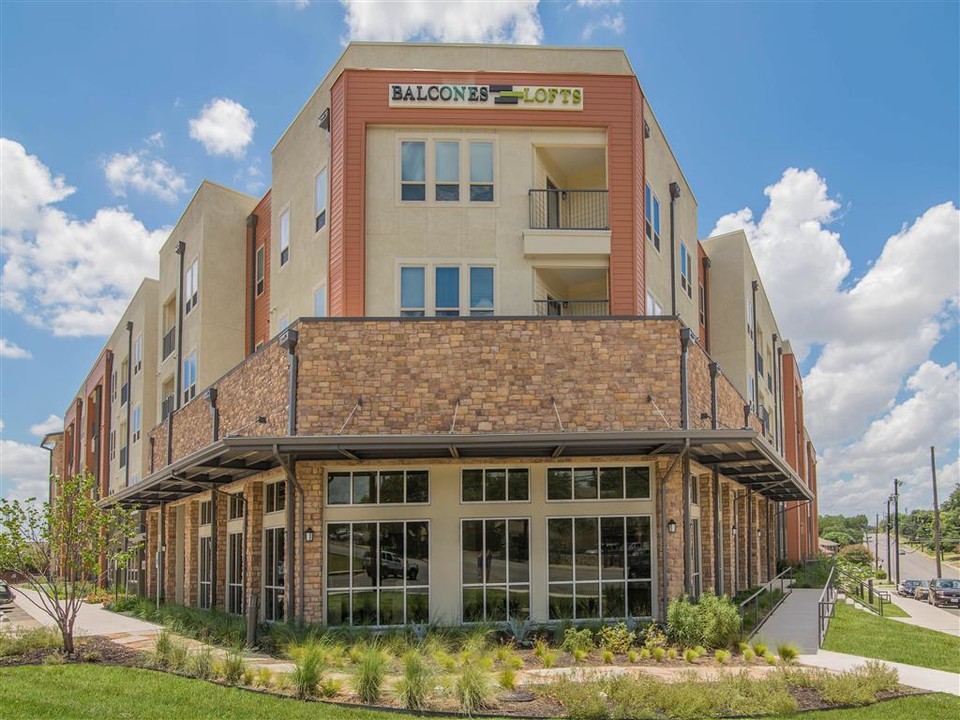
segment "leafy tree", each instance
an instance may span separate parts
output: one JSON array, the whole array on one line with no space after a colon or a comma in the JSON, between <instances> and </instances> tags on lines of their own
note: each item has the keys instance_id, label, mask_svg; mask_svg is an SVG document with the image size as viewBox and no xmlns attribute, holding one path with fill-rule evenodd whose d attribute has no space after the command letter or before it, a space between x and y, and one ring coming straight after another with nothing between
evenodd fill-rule
<instances>
[{"instance_id":1,"label":"leafy tree","mask_svg":"<svg viewBox=\"0 0 960 720\"><path fill-rule=\"evenodd\" d=\"M850 535L842 530L828 530L828 531L820 533L820 536L825 539L836 543L842 547L853 544L855 539Z\"/></svg>"},{"instance_id":2,"label":"leafy tree","mask_svg":"<svg viewBox=\"0 0 960 720\"><path fill-rule=\"evenodd\" d=\"M96 482L92 475L85 474L63 479L53 476L54 497L52 502L39 503L33 498L25 502L0 499L0 571L12 571L24 577L26 585L36 593L36 600L31 594L21 593L25 598L53 619L62 635L64 652L74 654L74 626L79 611L87 595L105 579L104 568L114 563L122 566L130 560L137 548L132 542L138 531L134 513L116 506L108 508L98 507L94 493Z\"/></svg>"},{"instance_id":3,"label":"leafy tree","mask_svg":"<svg viewBox=\"0 0 960 720\"><path fill-rule=\"evenodd\" d=\"M873 564L874 560L873 556L869 549L864 545L850 545L842 549L838 555L848 561L857 565L864 565L868 566Z\"/></svg>"}]
</instances>

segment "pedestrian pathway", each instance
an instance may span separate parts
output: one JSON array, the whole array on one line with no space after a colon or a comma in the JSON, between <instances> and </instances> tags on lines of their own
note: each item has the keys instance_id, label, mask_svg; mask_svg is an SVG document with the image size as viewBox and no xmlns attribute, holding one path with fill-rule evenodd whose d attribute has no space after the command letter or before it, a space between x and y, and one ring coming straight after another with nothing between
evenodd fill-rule
<instances>
[{"instance_id":1,"label":"pedestrian pathway","mask_svg":"<svg viewBox=\"0 0 960 720\"><path fill-rule=\"evenodd\" d=\"M943 609L935 607L926 602L898 596L895 591L891 591L891 598L894 604L901 608L911 616L909 617L892 617L891 619L907 624L922 627L960 637L960 616Z\"/></svg>"},{"instance_id":2,"label":"pedestrian pathway","mask_svg":"<svg viewBox=\"0 0 960 720\"><path fill-rule=\"evenodd\" d=\"M823 589L794 589L761 627L756 637L764 642L774 653L778 644L796 644L804 653L816 653L818 646L818 601Z\"/></svg>"},{"instance_id":3,"label":"pedestrian pathway","mask_svg":"<svg viewBox=\"0 0 960 720\"><path fill-rule=\"evenodd\" d=\"M960 696L960 674L953 673L894 662L878 660L836 652L821 650L814 654L802 655L797 660L803 665L835 671L847 671L863 665L867 662L879 662L898 671L900 683L915 688L934 692L941 692Z\"/></svg>"}]
</instances>

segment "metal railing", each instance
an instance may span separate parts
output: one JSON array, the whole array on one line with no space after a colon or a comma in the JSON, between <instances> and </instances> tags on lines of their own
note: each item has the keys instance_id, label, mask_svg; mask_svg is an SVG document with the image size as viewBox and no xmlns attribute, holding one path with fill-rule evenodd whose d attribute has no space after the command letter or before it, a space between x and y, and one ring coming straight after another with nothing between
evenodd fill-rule
<instances>
[{"instance_id":1,"label":"metal railing","mask_svg":"<svg viewBox=\"0 0 960 720\"><path fill-rule=\"evenodd\" d=\"M833 565L828 576L826 583L818 601L818 648L822 647L826 633L828 629L830 620L835 616L835 606L837 597L836 580L835 582L836 565Z\"/></svg>"},{"instance_id":2,"label":"metal railing","mask_svg":"<svg viewBox=\"0 0 960 720\"><path fill-rule=\"evenodd\" d=\"M167 331L163 337L162 344L162 360L165 360L175 350L175 333L176 327L174 326Z\"/></svg>"},{"instance_id":3,"label":"metal railing","mask_svg":"<svg viewBox=\"0 0 960 720\"><path fill-rule=\"evenodd\" d=\"M741 638L748 640L753 637L768 618L783 602L792 591L792 577L793 569L791 565L738 605L738 611L741 617ZM769 606L765 606L764 596L776 592L780 593ZM750 621L749 632L745 634L748 619Z\"/></svg>"},{"instance_id":4,"label":"metal railing","mask_svg":"<svg viewBox=\"0 0 960 720\"><path fill-rule=\"evenodd\" d=\"M609 300L570 300L549 299L534 301L537 316L604 316L609 315Z\"/></svg>"},{"instance_id":5,"label":"metal railing","mask_svg":"<svg viewBox=\"0 0 960 720\"><path fill-rule=\"evenodd\" d=\"M601 190L530 189L529 194L529 220L531 229L586 230L609 230L608 201L608 190Z\"/></svg>"},{"instance_id":6,"label":"metal railing","mask_svg":"<svg viewBox=\"0 0 960 720\"><path fill-rule=\"evenodd\" d=\"M172 394L163 398L161 406L161 422L165 421L169 415L174 411L174 397Z\"/></svg>"},{"instance_id":7,"label":"metal railing","mask_svg":"<svg viewBox=\"0 0 960 720\"><path fill-rule=\"evenodd\" d=\"M881 616L884 616L884 603L890 604L891 600L889 592L874 589L872 579L868 579L867 583L835 566L839 591L847 597L855 598L870 611Z\"/></svg>"}]
</instances>

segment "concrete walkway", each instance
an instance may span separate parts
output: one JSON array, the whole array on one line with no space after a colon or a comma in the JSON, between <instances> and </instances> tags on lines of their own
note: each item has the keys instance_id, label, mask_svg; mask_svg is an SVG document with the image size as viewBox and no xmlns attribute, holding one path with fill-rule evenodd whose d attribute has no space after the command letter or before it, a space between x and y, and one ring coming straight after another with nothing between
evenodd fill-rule
<instances>
[{"instance_id":1,"label":"concrete walkway","mask_svg":"<svg viewBox=\"0 0 960 720\"><path fill-rule=\"evenodd\" d=\"M933 692L941 692L960 696L960 674L947 672L887 661L873 660L873 662L879 662L898 671L900 683L908 686ZM803 665L835 671L847 671L863 665L872 659L841 653L821 650L815 654L801 655L797 660Z\"/></svg>"},{"instance_id":2,"label":"concrete walkway","mask_svg":"<svg viewBox=\"0 0 960 720\"><path fill-rule=\"evenodd\" d=\"M911 616L909 617L891 617L890 619L907 624L922 627L960 637L960 617L946 610L932 606L927 602L901 597L891 590L891 598L894 604L901 608Z\"/></svg>"},{"instance_id":3,"label":"concrete walkway","mask_svg":"<svg viewBox=\"0 0 960 720\"><path fill-rule=\"evenodd\" d=\"M764 623L755 637L755 641L760 641L767 645L770 651L776 653L777 645L789 643L798 646L803 653L816 653L818 648L818 602L822 589L794 589L784 601Z\"/></svg>"}]
</instances>

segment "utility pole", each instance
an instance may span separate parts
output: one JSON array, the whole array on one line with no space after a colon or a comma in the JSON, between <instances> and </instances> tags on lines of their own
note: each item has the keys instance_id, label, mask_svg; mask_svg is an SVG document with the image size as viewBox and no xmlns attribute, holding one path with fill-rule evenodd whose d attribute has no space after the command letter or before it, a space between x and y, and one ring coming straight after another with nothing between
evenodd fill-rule
<instances>
[{"instance_id":1,"label":"utility pole","mask_svg":"<svg viewBox=\"0 0 960 720\"><path fill-rule=\"evenodd\" d=\"M935 449L932 445L930 448L931 460L931 466L933 489L934 531L936 567L938 578L942 577L941 554L942 550L941 545L941 532L937 485L935 457Z\"/></svg>"},{"instance_id":2,"label":"utility pole","mask_svg":"<svg viewBox=\"0 0 960 720\"><path fill-rule=\"evenodd\" d=\"M875 549L874 553L875 559L875 571L880 569L879 568L879 514L880 513L876 514L875 537Z\"/></svg>"},{"instance_id":3,"label":"utility pole","mask_svg":"<svg viewBox=\"0 0 960 720\"><path fill-rule=\"evenodd\" d=\"M890 523L890 504L891 500L889 496L887 501L885 533L887 549L887 575L888 579L892 579L893 572L893 568L891 560L891 546Z\"/></svg>"},{"instance_id":4,"label":"utility pole","mask_svg":"<svg viewBox=\"0 0 960 720\"><path fill-rule=\"evenodd\" d=\"M898 490L900 482L896 477L894 480L894 517L895 539L895 546L896 554L895 558L896 568L896 583L898 586L900 582L899 539L899 492Z\"/></svg>"}]
</instances>

